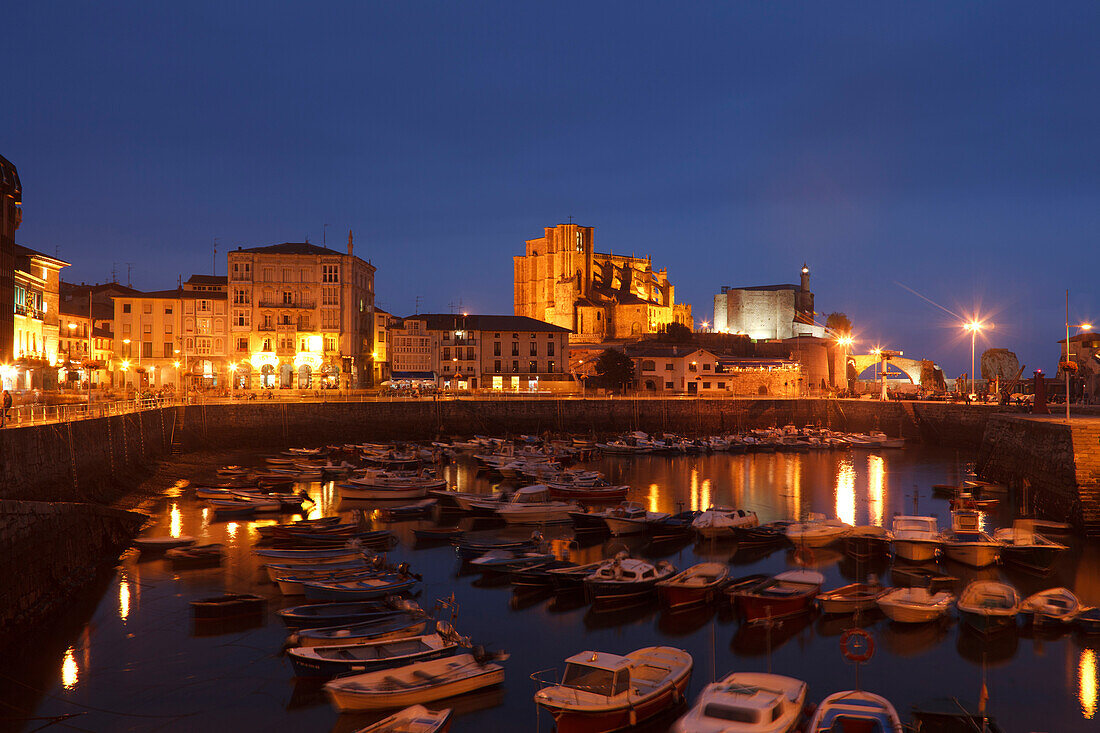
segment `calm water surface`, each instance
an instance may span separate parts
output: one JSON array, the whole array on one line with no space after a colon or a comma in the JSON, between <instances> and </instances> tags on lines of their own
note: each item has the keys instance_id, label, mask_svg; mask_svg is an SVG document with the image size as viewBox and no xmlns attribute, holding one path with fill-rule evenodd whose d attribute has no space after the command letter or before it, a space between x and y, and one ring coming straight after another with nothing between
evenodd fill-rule
<instances>
[{"instance_id":1,"label":"calm water surface","mask_svg":"<svg viewBox=\"0 0 1100 733\"><path fill-rule=\"evenodd\" d=\"M288 662L278 654L287 631L270 611L302 602L281 597L250 554L260 522L220 522L185 488L164 498L152 534L184 534L228 546L228 561L219 569L172 572L162 560L125 559L93 610L74 610L80 621L55 633L56 643L30 659L6 660L0 701L8 708L10 729L34 730L44 727L99 731L352 731L381 716L339 715L329 707L317 683L296 682ZM717 673L770 670L808 681L812 701L855 685L857 670L839 654L839 639L851 619L805 618L766 632L742 627L726 613L712 610L667 617L656 606L602 615L571 599L515 595L510 587L484 583L477 574L464 574L450 547L416 548L411 532L418 522L383 525L374 513L371 522L393 529L402 542L390 553L424 575L419 602L426 608L453 591L460 606L458 629L478 643L511 652L505 687L447 703L458 711L452 731L550 731L553 721L535 713L531 672L563 666L563 657L588 649L624 653L645 645L666 644L687 649L695 659L691 698ZM798 517L815 510L854 523L889 524L892 514L917 509L948 521L947 501L931 497L931 484L958 482L968 466L951 452L914 447L904 451L680 457L607 457L591 463L614 481L635 486L632 497L654 510L703 509L714 503L755 509L762 521ZM890 699L905 716L913 703L948 694L976 701L985 664L991 711L1007 731L1099 731L1097 667L1100 645L1072 634L1038 637L1022 630L985 641L953 622L901 627L879 617L863 621L878 643L875 655L860 671L863 686ZM568 550L578 563L601 558L622 544L641 556L666 558L681 568L703 559L733 562L735 575L778 571L801 563L824 572L828 589L889 569L859 567L836 551L796 558L792 549L747 557L729 543L653 547L638 539L624 538ZM1100 605L1100 547L1077 544L1051 576L1042 579L1001 567L979 571L952 564L944 569L964 583L977 577L1007 580L1024 595L1060 584L1075 590L1085 604ZM263 626L198 636L191 627L188 600L223 591L255 592L271 599ZM466 462L445 468L449 481L464 490L489 490L492 485ZM318 503L311 516L350 510L330 483L307 486ZM1011 522L1010 501L988 519L987 529ZM547 530L559 553L572 533L568 527Z\"/></svg>"}]
</instances>

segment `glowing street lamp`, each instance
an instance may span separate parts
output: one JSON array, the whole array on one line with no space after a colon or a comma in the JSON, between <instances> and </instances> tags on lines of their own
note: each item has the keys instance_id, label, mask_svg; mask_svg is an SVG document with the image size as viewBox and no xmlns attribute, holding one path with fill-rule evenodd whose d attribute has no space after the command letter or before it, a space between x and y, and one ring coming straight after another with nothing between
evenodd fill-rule
<instances>
[{"instance_id":1,"label":"glowing street lamp","mask_svg":"<svg viewBox=\"0 0 1100 733\"><path fill-rule=\"evenodd\" d=\"M975 376L974 372L975 368L975 349L976 337L979 332L986 328L993 329L995 324L987 323L974 319L969 322L963 324L962 327L971 333L972 346L971 353L970 393L974 394Z\"/></svg>"}]
</instances>

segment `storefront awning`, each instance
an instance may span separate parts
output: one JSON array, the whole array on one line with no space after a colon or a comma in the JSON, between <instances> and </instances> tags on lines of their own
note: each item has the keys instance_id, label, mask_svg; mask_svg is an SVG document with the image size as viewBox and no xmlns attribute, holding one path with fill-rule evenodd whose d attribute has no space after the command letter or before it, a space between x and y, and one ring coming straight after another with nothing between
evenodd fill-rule
<instances>
[{"instance_id":1,"label":"storefront awning","mask_svg":"<svg viewBox=\"0 0 1100 733\"><path fill-rule=\"evenodd\" d=\"M428 371L426 372L391 372L390 377L391 380L433 380L437 377L434 372Z\"/></svg>"}]
</instances>

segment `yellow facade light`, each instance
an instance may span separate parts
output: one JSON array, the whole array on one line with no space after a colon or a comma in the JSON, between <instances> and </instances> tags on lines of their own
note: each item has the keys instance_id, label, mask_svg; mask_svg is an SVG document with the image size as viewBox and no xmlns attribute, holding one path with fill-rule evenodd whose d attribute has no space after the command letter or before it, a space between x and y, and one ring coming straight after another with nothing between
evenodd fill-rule
<instances>
[{"instance_id":1,"label":"yellow facade light","mask_svg":"<svg viewBox=\"0 0 1100 733\"><path fill-rule=\"evenodd\" d=\"M271 352L254 352L249 360L253 368L260 370L265 366L278 367L279 360L277 355Z\"/></svg>"}]
</instances>

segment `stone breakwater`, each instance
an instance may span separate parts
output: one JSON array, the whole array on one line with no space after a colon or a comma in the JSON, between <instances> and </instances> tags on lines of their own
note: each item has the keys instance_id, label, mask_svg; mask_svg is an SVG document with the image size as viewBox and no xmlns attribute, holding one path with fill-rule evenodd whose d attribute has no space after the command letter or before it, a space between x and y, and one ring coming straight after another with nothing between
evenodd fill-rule
<instances>
[{"instance_id":1,"label":"stone breakwater","mask_svg":"<svg viewBox=\"0 0 1100 733\"><path fill-rule=\"evenodd\" d=\"M146 519L145 515L93 504L0 500L0 585L3 589L3 600L0 604L0 639L9 639L20 630L33 628L40 621L62 610L73 594L86 585L101 571L112 566Z\"/></svg>"}]
</instances>

